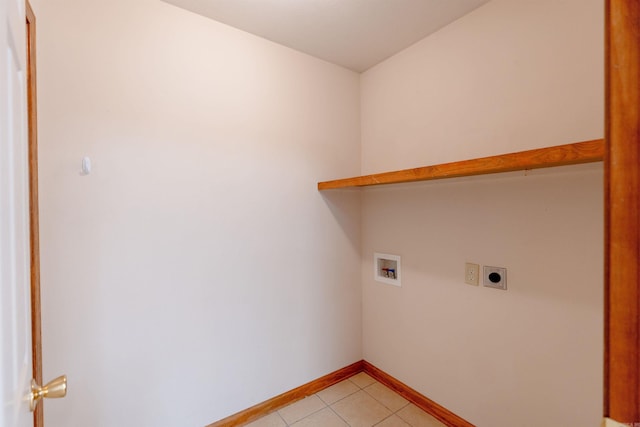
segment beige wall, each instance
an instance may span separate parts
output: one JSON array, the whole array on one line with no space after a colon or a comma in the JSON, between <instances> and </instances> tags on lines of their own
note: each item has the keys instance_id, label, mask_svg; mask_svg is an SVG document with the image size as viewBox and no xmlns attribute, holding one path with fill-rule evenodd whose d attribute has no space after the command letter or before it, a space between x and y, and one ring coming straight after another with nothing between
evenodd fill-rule
<instances>
[{"instance_id":1,"label":"beige wall","mask_svg":"<svg viewBox=\"0 0 640 427\"><path fill-rule=\"evenodd\" d=\"M596 426L600 422L602 394L602 306L603 220L601 164L371 189L364 190L362 207L363 357L473 423L482 427ZM361 85L362 169L366 173L437 163L603 137L603 5L601 0L494 0L362 75ZM468 262L508 268L508 292L464 285L464 263ZM372 281L373 252L402 255L403 277L401 289Z\"/></svg>"},{"instance_id":2,"label":"beige wall","mask_svg":"<svg viewBox=\"0 0 640 427\"><path fill-rule=\"evenodd\" d=\"M337 194L325 198L315 190L316 181L329 176L347 176L359 173L359 75L154 0L35 0L38 28L40 159L44 373L48 379L65 372L70 380L67 400L45 403L48 427L202 426L361 359L361 317L359 197ZM89 154L95 168L90 176L79 176L80 159Z\"/></svg>"},{"instance_id":3,"label":"beige wall","mask_svg":"<svg viewBox=\"0 0 640 427\"><path fill-rule=\"evenodd\" d=\"M603 137L604 107L603 21L604 5L602 0L493 0L420 42L364 73L361 79L362 95L362 173L371 173L479 157Z\"/></svg>"}]
</instances>

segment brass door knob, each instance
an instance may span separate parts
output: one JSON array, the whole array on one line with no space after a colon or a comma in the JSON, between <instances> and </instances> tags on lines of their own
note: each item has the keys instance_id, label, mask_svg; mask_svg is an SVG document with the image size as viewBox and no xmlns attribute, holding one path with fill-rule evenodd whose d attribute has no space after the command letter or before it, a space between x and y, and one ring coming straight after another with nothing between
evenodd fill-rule
<instances>
[{"instance_id":1,"label":"brass door knob","mask_svg":"<svg viewBox=\"0 0 640 427\"><path fill-rule=\"evenodd\" d=\"M42 387L41 388L33 378L31 382L30 405L31 412L35 411L38 402L43 398L61 398L66 396L67 390L67 379L66 375L63 375L54 379Z\"/></svg>"}]
</instances>

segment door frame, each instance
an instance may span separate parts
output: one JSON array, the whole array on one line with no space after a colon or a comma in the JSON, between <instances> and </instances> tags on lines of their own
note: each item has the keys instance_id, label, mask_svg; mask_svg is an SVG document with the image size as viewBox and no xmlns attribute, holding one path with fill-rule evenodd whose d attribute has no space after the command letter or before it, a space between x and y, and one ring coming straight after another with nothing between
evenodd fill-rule
<instances>
[{"instance_id":1,"label":"door frame","mask_svg":"<svg viewBox=\"0 0 640 427\"><path fill-rule=\"evenodd\" d=\"M37 92L36 55L36 18L30 3L25 0L27 40L27 93L28 115L28 157L29 179L29 198L30 206L29 210L30 232L30 257L31 269L30 274L32 351L33 377L40 386L43 382L42 367L41 321L40 268L39 233L38 173L37 115ZM38 404L34 413L34 427L43 427L43 404Z\"/></svg>"},{"instance_id":2,"label":"door frame","mask_svg":"<svg viewBox=\"0 0 640 427\"><path fill-rule=\"evenodd\" d=\"M607 0L605 16L606 99L605 138L606 143L605 162L605 298L604 416L613 420L630 425L640 423L640 156L640 6L637 0Z\"/></svg>"}]
</instances>

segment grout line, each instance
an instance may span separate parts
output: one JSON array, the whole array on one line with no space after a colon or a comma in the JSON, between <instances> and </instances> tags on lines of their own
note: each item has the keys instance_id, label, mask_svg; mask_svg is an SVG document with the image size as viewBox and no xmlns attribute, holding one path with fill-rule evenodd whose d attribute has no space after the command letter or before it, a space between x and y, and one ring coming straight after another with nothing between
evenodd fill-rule
<instances>
[{"instance_id":1,"label":"grout line","mask_svg":"<svg viewBox=\"0 0 640 427\"><path fill-rule=\"evenodd\" d=\"M395 410L394 414L399 412L411 404L410 400L409 402L408 400L405 405L404 405L396 411Z\"/></svg>"},{"instance_id":2,"label":"grout line","mask_svg":"<svg viewBox=\"0 0 640 427\"><path fill-rule=\"evenodd\" d=\"M353 395L357 393L362 390L354 383L353 384L359 389L342 397L334 402L333 402L330 404L326 402L327 406L331 406ZM318 395L318 396L324 403L324 400Z\"/></svg>"},{"instance_id":3,"label":"grout line","mask_svg":"<svg viewBox=\"0 0 640 427\"><path fill-rule=\"evenodd\" d=\"M373 426L375 426L381 423L387 419L391 417L411 403L408 400L402 407L395 411L388 407L382 402L374 396L369 393L366 389L372 387L377 383L382 385L380 382L371 377L374 381L364 387L360 387L359 385L352 381L351 382L359 388L359 390L349 394L327 406L341 419L350 426L352 426L334 410L333 405L353 395L362 391L363 392L385 408L391 413L388 416L382 419ZM401 397L398 393L393 390L389 389L392 393ZM398 416L400 419L408 425L411 426L407 421ZM350 380L350 378L346 379Z\"/></svg>"},{"instance_id":4,"label":"grout line","mask_svg":"<svg viewBox=\"0 0 640 427\"><path fill-rule=\"evenodd\" d=\"M326 406L322 408L314 412L313 412L298 420L297 420L291 424L287 424L287 423L283 418L283 420L287 426L288 427L289 427L303 420L308 418L317 413L328 408L330 410L342 420L347 424L347 426L351 427L351 425L345 420L328 404L321 399L317 394L315 394L325 405ZM351 393L354 394L356 393ZM338 402L333 402L336 403Z\"/></svg>"},{"instance_id":5,"label":"grout line","mask_svg":"<svg viewBox=\"0 0 640 427\"><path fill-rule=\"evenodd\" d=\"M279 418L284 422L285 426L289 427L289 425L279 412L277 409L276 411L275 411Z\"/></svg>"},{"instance_id":6,"label":"grout line","mask_svg":"<svg viewBox=\"0 0 640 427\"><path fill-rule=\"evenodd\" d=\"M319 412L328 407L329 407L316 393L306 397L297 402L295 402L291 404L277 410L278 414L283 420L288 427L300 421L305 419L310 416L315 414L315 413ZM310 413L303 417L292 422L292 424L288 424L286 420L285 421L281 414L280 416L280 409L284 409L299 402L312 396L316 396L324 405L325 406L315 411Z\"/></svg>"},{"instance_id":7,"label":"grout line","mask_svg":"<svg viewBox=\"0 0 640 427\"><path fill-rule=\"evenodd\" d=\"M351 427L351 424L350 424L342 417L330 406L329 405L330 410L343 421L346 425Z\"/></svg>"},{"instance_id":8,"label":"grout line","mask_svg":"<svg viewBox=\"0 0 640 427\"><path fill-rule=\"evenodd\" d=\"M394 413L391 414L378 422L379 423L374 424L374 427L380 424L386 420L390 418L396 414Z\"/></svg>"},{"instance_id":9,"label":"grout line","mask_svg":"<svg viewBox=\"0 0 640 427\"><path fill-rule=\"evenodd\" d=\"M392 412L392 415L395 414L411 404L411 402L406 399L398 393L381 383L376 380L375 383L370 384L370 385L363 389L362 390L364 391L371 397L376 401ZM389 390L392 393L404 399L406 402L405 404L395 411L384 404L384 403L367 391L367 389L371 387L376 384L377 383Z\"/></svg>"},{"instance_id":10,"label":"grout line","mask_svg":"<svg viewBox=\"0 0 640 427\"><path fill-rule=\"evenodd\" d=\"M401 416L398 414L396 414L401 420L407 424L411 425L410 423ZM410 403L404 407L403 408L407 407L407 406L412 403ZM400 411L399 409L398 413Z\"/></svg>"},{"instance_id":11,"label":"grout line","mask_svg":"<svg viewBox=\"0 0 640 427\"><path fill-rule=\"evenodd\" d=\"M358 373L353 375L347 379L349 380L362 390L364 390L365 387L368 387L372 385L378 381L366 372L364 371L362 371ZM373 380L373 382L369 384L368 384L364 387L362 387L355 382L350 380L352 379L351 378L361 374L363 374L367 376Z\"/></svg>"}]
</instances>

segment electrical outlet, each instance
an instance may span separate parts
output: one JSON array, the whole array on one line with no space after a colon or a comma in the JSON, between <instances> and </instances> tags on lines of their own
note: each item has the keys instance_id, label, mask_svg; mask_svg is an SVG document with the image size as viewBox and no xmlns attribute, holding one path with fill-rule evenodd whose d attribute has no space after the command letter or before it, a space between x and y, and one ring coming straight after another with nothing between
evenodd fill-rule
<instances>
[{"instance_id":1,"label":"electrical outlet","mask_svg":"<svg viewBox=\"0 0 640 427\"><path fill-rule=\"evenodd\" d=\"M504 290L508 289L507 288L507 274L506 268L488 266L484 266L483 275L483 286L488 287Z\"/></svg>"},{"instance_id":2,"label":"electrical outlet","mask_svg":"<svg viewBox=\"0 0 640 427\"><path fill-rule=\"evenodd\" d=\"M479 265L477 264L467 262L465 265L465 283L472 285L479 286Z\"/></svg>"}]
</instances>

